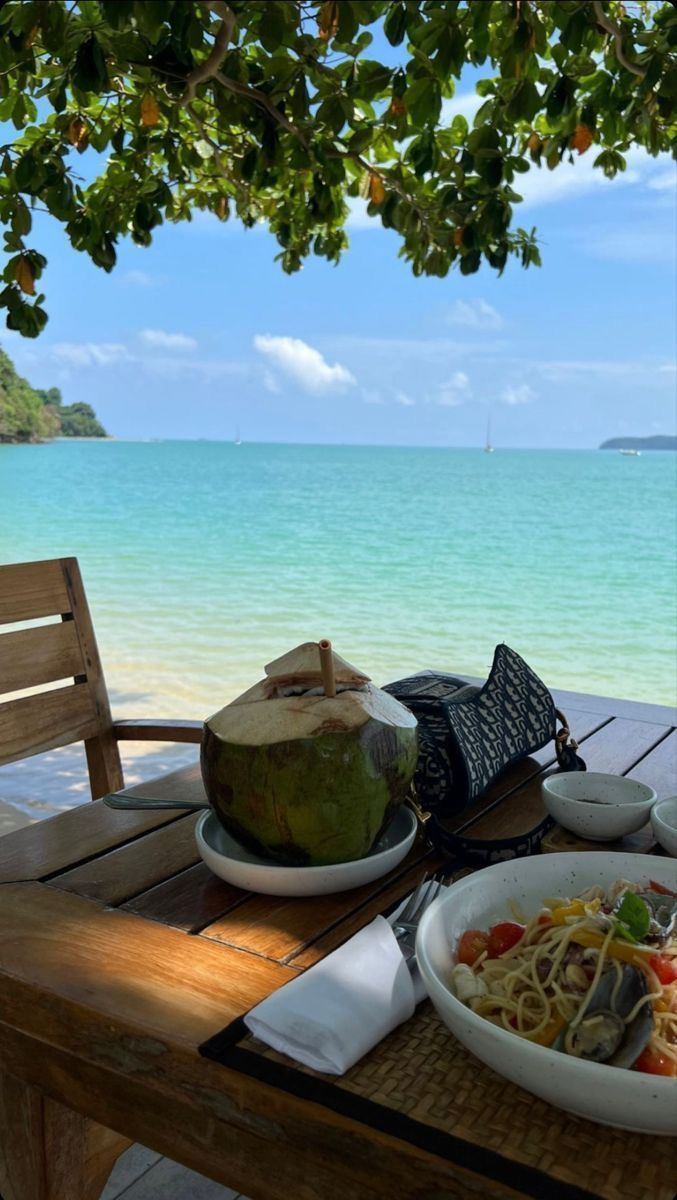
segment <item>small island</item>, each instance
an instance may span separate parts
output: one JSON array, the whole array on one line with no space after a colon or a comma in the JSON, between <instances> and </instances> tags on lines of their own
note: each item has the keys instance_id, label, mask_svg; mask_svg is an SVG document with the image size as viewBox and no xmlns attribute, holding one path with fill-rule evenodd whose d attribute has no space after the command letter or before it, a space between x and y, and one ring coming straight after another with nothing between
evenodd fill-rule
<instances>
[{"instance_id":1,"label":"small island","mask_svg":"<svg viewBox=\"0 0 677 1200\"><path fill-rule=\"evenodd\" d=\"M108 436L90 404L79 402L64 406L60 390L54 386L46 390L33 388L25 379L18 374L9 356L0 349L0 443L39 443L59 437L73 437L104 438Z\"/></svg>"},{"instance_id":2,"label":"small island","mask_svg":"<svg viewBox=\"0 0 677 1200\"><path fill-rule=\"evenodd\" d=\"M599 450L634 450L638 451L651 450L677 450L677 436L661 435L656 435L645 437L618 437L609 439L600 444Z\"/></svg>"}]
</instances>

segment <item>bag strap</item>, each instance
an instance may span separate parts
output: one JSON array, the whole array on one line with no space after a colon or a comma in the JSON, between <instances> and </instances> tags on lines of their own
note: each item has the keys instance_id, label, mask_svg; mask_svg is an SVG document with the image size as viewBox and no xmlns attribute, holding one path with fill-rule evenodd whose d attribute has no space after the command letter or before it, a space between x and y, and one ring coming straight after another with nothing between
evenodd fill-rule
<instances>
[{"instance_id":1,"label":"bag strap","mask_svg":"<svg viewBox=\"0 0 677 1200\"><path fill-rule=\"evenodd\" d=\"M555 709L556 717L561 723L561 728L555 733L555 742L556 756L560 771L583 771L587 769L585 761L577 754L578 744L571 735L567 719L563 712L559 709Z\"/></svg>"}]
</instances>

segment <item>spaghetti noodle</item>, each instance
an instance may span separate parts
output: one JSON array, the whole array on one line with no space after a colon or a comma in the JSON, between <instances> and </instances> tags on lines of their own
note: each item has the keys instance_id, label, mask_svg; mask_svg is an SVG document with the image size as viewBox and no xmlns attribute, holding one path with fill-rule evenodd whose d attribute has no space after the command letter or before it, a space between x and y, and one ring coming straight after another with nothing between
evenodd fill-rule
<instances>
[{"instance_id":1,"label":"spaghetti noodle","mask_svg":"<svg viewBox=\"0 0 677 1200\"><path fill-rule=\"evenodd\" d=\"M458 962L452 973L452 988L457 996L479 1015L520 1037L582 1058L677 1077L677 898L658 886L619 881L606 891L597 887L571 899L546 899L541 911L522 925L504 921L488 931L468 930L460 940Z\"/></svg>"}]
</instances>

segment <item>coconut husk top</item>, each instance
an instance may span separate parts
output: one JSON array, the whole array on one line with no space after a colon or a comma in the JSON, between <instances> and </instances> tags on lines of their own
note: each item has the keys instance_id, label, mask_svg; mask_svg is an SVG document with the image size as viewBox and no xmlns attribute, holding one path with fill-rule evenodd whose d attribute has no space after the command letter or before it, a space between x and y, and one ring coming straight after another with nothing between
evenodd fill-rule
<instances>
[{"instance_id":1,"label":"coconut husk top","mask_svg":"<svg viewBox=\"0 0 677 1200\"><path fill-rule=\"evenodd\" d=\"M331 651L336 696L325 695L318 643L307 641L267 665L264 678L207 721L209 727L216 736L225 741L242 745L263 745L319 736L325 733L352 733L373 718L385 725L414 728L417 720L396 699L374 685L368 676L333 651Z\"/></svg>"}]
</instances>

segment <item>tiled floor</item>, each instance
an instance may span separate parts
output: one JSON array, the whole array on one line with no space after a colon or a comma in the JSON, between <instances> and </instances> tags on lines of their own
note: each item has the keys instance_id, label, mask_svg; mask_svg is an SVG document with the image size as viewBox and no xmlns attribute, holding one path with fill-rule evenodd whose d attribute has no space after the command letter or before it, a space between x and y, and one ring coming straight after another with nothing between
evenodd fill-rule
<instances>
[{"instance_id":1,"label":"tiled floor","mask_svg":"<svg viewBox=\"0 0 677 1200\"><path fill-rule=\"evenodd\" d=\"M100 1200L247 1200L237 1193L150 1151L144 1147L135 1145L122 1155L115 1167Z\"/></svg>"}]
</instances>

